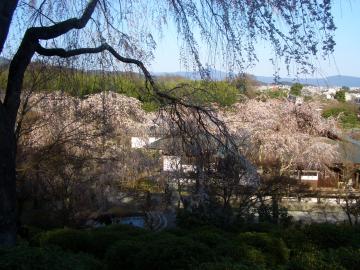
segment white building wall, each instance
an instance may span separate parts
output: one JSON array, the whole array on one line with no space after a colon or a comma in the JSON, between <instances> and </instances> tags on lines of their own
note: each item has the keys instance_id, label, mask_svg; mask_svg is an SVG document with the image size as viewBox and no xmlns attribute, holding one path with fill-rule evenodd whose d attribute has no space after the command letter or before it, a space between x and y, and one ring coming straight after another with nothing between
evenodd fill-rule
<instances>
[{"instance_id":1,"label":"white building wall","mask_svg":"<svg viewBox=\"0 0 360 270\"><path fill-rule=\"evenodd\" d=\"M143 148L148 145L160 139L161 138L153 137L131 137L131 148Z\"/></svg>"},{"instance_id":2,"label":"white building wall","mask_svg":"<svg viewBox=\"0 0 360 270\"><path fill-rule=\"evenodd\" d=\"M351 94L346 92L345 95L345 101L351 101L352 99L352 95Z\"/></svg>"},{"instance_id":3,"label":"white building wall","mask_svg":"<svg viewBox=\"0 0 360 270\"><path fill-rule=\"evenodd\" d=\"M163 171L170 171L174 172L175 171L179 171L181 167L181 158L177 156L164 156L163 159Z\"/></svg>"},{"instance_id":4,"label":"white building wall","mask_svg":"<svg viewBox=\"0 0 360 270\"><path fill-rule=\"evenodd\" d=\"M176 171L180 172L181 171L185 173L192 172L196 171L196 166L194 165L182 164L181 161L181 157L177 156L163 156L163 171L172 172L176 172Z\"/></svg>"},{"instance_id":5,"label":"white building wall","mask_svg":"<svg viewBox=\"0 0 360 270\"><path fill-rule=\"evenodd\" d=\"M301 177L302 182L303 181L318 181L318 177L319 179L318 175L315 176L303 175Z\"/></svg>"},{"instance_id":6,"label":"white building wall","mask_svg":"<svg viewBox=\"0 0 360 270\"><path fill-rule=\"evenodd\" d=\"M146 146L146 139L144 138L136 137L132 137L131 140L131 148L142 148Z\"/></svg>"}]
</instances>

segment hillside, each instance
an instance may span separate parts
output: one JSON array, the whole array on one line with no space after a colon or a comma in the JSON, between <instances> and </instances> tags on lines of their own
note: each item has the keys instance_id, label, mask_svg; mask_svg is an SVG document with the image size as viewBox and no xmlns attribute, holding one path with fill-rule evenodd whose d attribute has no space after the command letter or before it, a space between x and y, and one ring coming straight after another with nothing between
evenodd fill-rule
<instances>
[{"instance_id":1,"label":"hillside","mask_svg":"<svg viewBox=\"0 0 360 270\"><path fill-rule=\"evenodd\" d=\"M335 76L331 76L320 78L288 78L290 77L279 78L279 82L283 84L291 84L295 82L299 82L303 84L318 86L339 87L343 86L354 87L360 87L360 77L341 75L337 75ZM177 76L182 77L193 80L198 80L202 78L198 72L159 72L154 74L158 76ZM225 80L230 74L226 72L212 69L210 71L210 77L214 80ZM270 84L274 83L274 76L258 76L254 75L257 81L264 84Z\"/></svg>"}]
</instances>

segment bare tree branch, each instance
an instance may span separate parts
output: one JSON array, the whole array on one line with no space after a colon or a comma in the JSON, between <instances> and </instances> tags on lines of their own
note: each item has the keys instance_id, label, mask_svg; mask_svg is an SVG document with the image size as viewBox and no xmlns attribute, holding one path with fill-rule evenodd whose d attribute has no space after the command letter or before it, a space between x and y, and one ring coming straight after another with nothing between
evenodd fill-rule
<instances>
[{"instance_id":1,"label":"bare tree branch","mask_svg":"<svg viewBox=\"0 0 360 270\"><path fill-rule=\"evenodd\" d=\"M9 126L11 127L15 126L17 112L20 105L20 100L22 84L25 72L28 65L29 65L39 43L39 40L45 40L52 39L67 33L71 30L84 28L91 17L99 0L90 0L81 17L79 18L72 18L47 27L31 27L26 32L20 46L11 63L9 69L8 81L4 103L8 118Z\"/></svg>"},{"instance_id":2,"label":"bare tree branch","mask_svg":"<svg viewBox=\"0 0 360 270\"><path fill-rule=\"evenodd\" d=\"M36 39L47 40L55 38L60 36L74 29L80 29L84 28L91 17L99 0L91 0L88 4L80 18L72 18L55 24L51 26L45 27L33 27L28 29L29 34L32 38Z\"/></svg>"}]
</instances>

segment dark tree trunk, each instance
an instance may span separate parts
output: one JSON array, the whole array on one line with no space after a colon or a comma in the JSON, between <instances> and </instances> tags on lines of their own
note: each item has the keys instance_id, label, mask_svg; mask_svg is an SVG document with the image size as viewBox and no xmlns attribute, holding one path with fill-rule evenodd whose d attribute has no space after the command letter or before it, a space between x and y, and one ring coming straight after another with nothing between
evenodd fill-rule
<instances>
[{"instance_id":1,"label":"dark tree trunk","mask_svg":"<svg viewBox=\"0 0 360 270\"><path fill-rule=\"evenodd\" d=\"M151 83L154 84L149 73L141 62L133 59L123 57L116 53L114 49L108 46L101 46L96 48L71 50L68 52L62 49L47 49L42 47L39 42L41 40L49 40L60 36L74 29L80 29L84 28L91 17L99 1L100 0L90 0L83 13L80 18L73 18L48 26L32 27L27 30L17 52L14 56L10 64L5 98L2 104L0 99L0 246L10 246L15 244L16 236L16 170L16 147L15 128L17 115L21 99L21 92L24 75L27 68L30 63L32 58L36 51L45 56L50 56L69 57L86 53L97 53L107 50L122 62L136 64L143 70L145 75L149 78ZM0 54L6 40L11 22L13 14L17 6L18 0L0 0Z\"/></svg>"},{"instance_id":2,"label":"dark tree trunk","mask_svg":"<svg viewBox=\"0 0 360 270\"><path fill-rule=\"evenodd\" d=\"M16 242L16 232L17 228L16 223L17 219L16 208L16 143L14 132L14 128L17 110L9 112L7 106L0 101L0 246L13 246ZM2 52L9 30L13 14L19 0L2 0L0 3L0 53ZM13 77L9 76L8 82L14 80L16 81L12 90L16 90L16 94L20 93L23 76L17 77Z\"/></svg>"},{"instance_id":3,"label":"dark tree trunk","mask_svg":"<svg viewBox=\"0 0 360 270\"><path fill-rule=\"evenodd\" d=\"M350 225L353 226L353 222L352 220L350 207L349 203L349 199L347 197L345 200L346 203L345 208L345 212L346 214Z\"/></svg>"},{"instance_id":4,"label":"dark tree trunk","mask_svg":"<svg viewBox=\"0 0 360 270\"><path fill-rule=\"evenodd\" d=\"M21 90L25 71L31 60L35 52L33 41L26 34L20 47L10 64L6 94L3 105L0 102L0 246L13 246L16 242L17 221L16 204L16 148L15 126L18 109L20 105Z\"/></svg>"},{"instance_id":5,"label":"dark tree trunk","mask_svg":"<svg viewBox=\"0 0 360 270\"><path fill-rule=\"evenodd\" d=\"M16 180L15 166L16 148L15 139L13 131L9 125L9 120L3 106L0 104L0 246L13 246L16 242L16 223L17 219L16 210Z\"/></svg>"},{"instance_id":6,"label":"dark tree trunk","mask_svg":"<svg viewBox=\"0 0 360 270\"><path fill-rule=\"evenodd\" d=\"M279 218L279 197L277 195L273 195L272 198L272 215L273 215L272 217L273 223L278 224Z\"/></svg>"}]
</instances>

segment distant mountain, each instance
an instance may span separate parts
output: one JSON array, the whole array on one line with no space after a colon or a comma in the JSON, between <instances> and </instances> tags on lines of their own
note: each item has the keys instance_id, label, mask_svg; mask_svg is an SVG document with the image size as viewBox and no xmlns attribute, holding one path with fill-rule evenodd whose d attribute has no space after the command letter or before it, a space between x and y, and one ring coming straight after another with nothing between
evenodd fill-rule
<instances>
[{"instance_id":1,"label":"distant mountain","mask_svg":"<svg viewBox=\"0 0 360 270\"><path fill-rule=\"evenodd\" d=\"M348 76L344 76L339 75L335 76L331 76L322 78L300 79L302 78L280 78L278 83L288 85L298 82L308 85L320 86L337 87L345 86L352 87L360 87L360 77ZM153 75L160 76L176 76L183 77L188 79L195 80L201 79L199 72L158 72ZM214 69L210 69L210 77L214 80L223 80L228 77L229 77L229 73L228 73ZM270 76L254 76L256 80L262 83L266 84L270 84L274 83L274 77Z\"/></svg>"},{"instance_id":2,"label":"distant mountain","mask_svg":"<svg viewBox=\"0 0 360 270\"><path fill-rule=\"evenodd\" d=\"M201 77L200 73L196 71L193 72L160 72L154 73L154 75L159 76L165 76L163 77L170 76L174 76L183 77L192 80L199 80L202 78ZM214 69L210 69L210 77L214 80L223 80L228 77L229 77L229 73L221 71Z\"/></svg>"},{"instance_id":3,"label":"distant mountain","mask_svg":"<svg viewBox=\"0 0 360 270\"><path fill-rule=\"evenodd\" d=\"M329 85L343 86L354 87L360 87L360 79L359 77L347 76L343 76L337 75L339 76L335 76L327 77L327 82L328 80Z\"/></svg>"},{"instance_id":4,"label":"distant mountain","mask_svg":"<svg viewBox=\"0 0 360 270\"><path fill-rule=\"evenodd\" d=\"M339 87L343 86L354 87L360 87L360 77L348 76L344 76L338 75L336 76L331 76L323 78L303 79L302 79L280 78L280 82L284 84L299 82L303 84L318 86ZM259 76L255 76L258 81L268 84L274 83L274 77Z\"/></svg>"}]
</instances>

